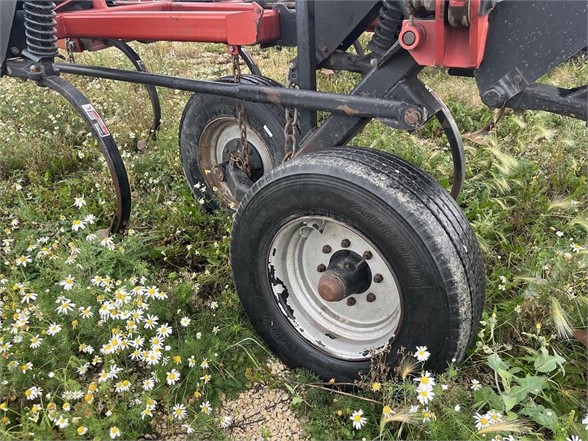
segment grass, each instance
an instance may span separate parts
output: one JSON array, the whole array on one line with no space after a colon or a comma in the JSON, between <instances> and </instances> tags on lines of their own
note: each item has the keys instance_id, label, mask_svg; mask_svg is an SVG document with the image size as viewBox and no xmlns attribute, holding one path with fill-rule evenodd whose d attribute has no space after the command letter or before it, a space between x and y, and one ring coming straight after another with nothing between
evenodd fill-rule
<instances>
[{"instance_id":1,"label":"grass","mask_svg":"<svg viewBox=\"0 0 588 441\"><path fill-rule=\"evenodd\" d=\"M142 87L94 79L72 78L104 116L117 141L129 171L134 203L129 235L104 238L114 206L109 176L92 137L68 104L55 93L4 77L0 87L0 309L0 439L75 439L137 438L158 431L153 421L166 420L180 432L195 431L194 437L223 439L228 433L218 427L223 415L222 396L233 396L257 381L270 381L265 364L269 354L244 318L229 275L228 240L231 219L222 214L204 215L185 184L177 147L177 127L188 93L162 89L163 125L157 141L138 151L137 141L146 137L150 121L147 95ZM449 77L440 70L430 69L421 76L448 104L466 138L467 180L459 200L484 250L487 279L487 300L478 338L465 363L433 377L435 397L426 405L418 402L415 385L423 383L424 369L407 347L403 364L387 376L377 359L370 374L351 389L345 385L320 383L309 372L296 371L283 380L271 379L271 385L288 389L296 412L307 419L307 436L314 439L489 439L586 438L586 349L574 337L587 330L587 162L585 151L588 132L583 122L544 113L507 113L491 132L472 135L494 116L480 103L473 80ZM433 123L411 135L372 122L353 143L393 152L431 173L448 189L452 163L439 127ZM152 71L212 80L229 72L229 60L220 46L160 43L136 46ZM570 86L588 83L588 63L577 59L546 77L548 82ZM267 75L282 82L291 53L286 50L253 51ZM349 91L356 76L319 72L319 83L323 90ZM82 63L129 67L114 49L77 56ZM366 422L355 429L352 419L361 409ZM133 359L140 354L157 360L151 366ZM484 421L493 415L498 422L487 427Z\"/></svg>"}]
</instances>

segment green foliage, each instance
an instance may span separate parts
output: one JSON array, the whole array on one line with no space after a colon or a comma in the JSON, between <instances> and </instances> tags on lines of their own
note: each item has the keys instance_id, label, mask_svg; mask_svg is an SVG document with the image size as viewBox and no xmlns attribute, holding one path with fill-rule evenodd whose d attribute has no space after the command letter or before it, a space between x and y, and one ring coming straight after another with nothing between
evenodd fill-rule
<instances>
[{"instance_id":1,"label":"green foliage","mask_svg":"<svg viewBox=\"0 0 588 441\"><path fill-rule=\"evenodd\" d=\"M416 390L427 370L406 347L405 363L388 374L381 360L375 358L372 372L355 385L323 384L307 372L296 372L284 378L272 375L265 363L269 351L261 344L243 315L231 282L228 255L231 218L221 213L205 217L184 181L177 148L177 123L189 94L161 89L164 120L159 138L139 150L138 141L146 137L151 117L144 88L95 79L72 78L105 117L125 160L133 190L133 214L129 235L105 239L114 205L109 175L92 136L71 107L49 90L3 77L0 92L0 381L0 439L77 439L79 427L88 429L83 438L109 439L113 426L121 429L121 439L136 439L152 432L162 436L162 421L175 431L195 430L194 437L224 438L227 433L218 428L225 400L257 382L289 390L296 413L306 421L307 435L314 439L485 439L513 436L529 439L563 439L575 434L587 438L585 422L587 396L586 350L573 336L587 329L588 170L586 152L587 129L582 122L538 112L518 114L508 111L488 133L477 132L495 116L479 102L473 80L449 77L442 70L428 69L420 77L446 101L464 135L468 176L459 202L471 222L484 251L487 277L487 303L478 338L465 363L440 374L431 373L433 400L420 404ZM423 168L449 189L453 163L439 124L432 122L414 133L398 132L373 120L352 143L389 151ZM227 56L221 46L158 43L138 46L151 71L210 79L229 73ZM132 346L102 351L114 339L144 338L142 350L152 348L157 329L145 326L147 314L158 318L157 327L167 323L173 330L160 347L162 359L154 366L132 358ZM282 82L291 50L254 51L266 74ZM574 61L550 74L546 81L573 86L588 83L587 62ZM321 71L318 80L322 90L349 91L358 75ZM128 67L128 62L113 49L78 56L82 63ZM123 290L130 294L136 286L166 293L159 298L131 293L129 304L117 298ZM63 296L76 306L60 314L57 299ZM359 430L353 427L353 418L361 409L366 420ZM476 427L477 420L493 415L498 422ZM179 382L168 384L168 374L174 369L181 375ZM101 382L101 374L112 372L113 365L123 370ZM188 414L180 421L174 411L181 404ZM27 399L34 387L43 389L35 399ZM65 290L61 283L73 277L72 290ZM205 402L213 409L210 415L202 412ZM146 304L140 320L132 316ZM73 203L82 196L85 204L78 208ZM62 329L49 336L52 323ZM42 340L39 347L31 347L37 335ZM266 426L259 435L269 437L271 432ZM84 318L85 306L94 314ZM61 415L69 420L59 428ZM84 225L74 230L74 221Z\"/></svg>"}]
</instances>

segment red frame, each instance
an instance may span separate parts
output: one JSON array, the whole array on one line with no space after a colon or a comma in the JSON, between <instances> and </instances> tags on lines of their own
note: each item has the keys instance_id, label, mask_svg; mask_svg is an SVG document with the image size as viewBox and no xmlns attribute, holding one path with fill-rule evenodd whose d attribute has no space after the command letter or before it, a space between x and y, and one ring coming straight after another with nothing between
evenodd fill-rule
<instances>
[{"instance_id":1,"label":"red frame","mask_svg":"<svg viewBox=\"0 0 588 441\"><path fill-rule=\"evenodd\" d=\"M480 15L480 0L469 0L470 22L470 27L452 27L444 21L446 4L444 0L435 0L435 19L420 19L404 20L402 29L399 36L400 45L410 52L413 57L420 65L462 68L478 68L483 59L488 29L488 15ZM415 34L414 43L408 45L403 42L403 37L408 31ZM465 4L467 0L449 0L449 5L461 6Z\"/></svg>"},{"instance_id":2,"label":"red frame","mask_svg":"<svg viewBox=\"0 0 588 441\"><path fill-rule=\"evenodd\" d=\"M155 41L213 42L239 46L274 42L280 38L280 29L279 12L272 10L266 10L256 3L229 2L211 3L175 2L171 0L156 0L149 2L128 2L115 6L108 6L104 0L92 0L92 9L76 11L64 11L68 3L61 4L57 9L56 24L58 39L111 39Z\"/></svg>"}]
</instances>

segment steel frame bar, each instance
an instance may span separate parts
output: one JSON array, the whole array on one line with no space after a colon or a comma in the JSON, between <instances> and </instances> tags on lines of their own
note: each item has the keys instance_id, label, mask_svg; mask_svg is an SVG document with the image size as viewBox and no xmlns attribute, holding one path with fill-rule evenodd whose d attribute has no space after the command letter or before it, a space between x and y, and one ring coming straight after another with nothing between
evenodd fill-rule
<instances>
[{"instance_id":1,"label":"steel frame bar","mask_svg":"<svg viewBox=\"0 0 588 441\"><path fill-rule=\"evenodd\" d=\"M361 118L385 118L399 122L399 128L408 129L416 128L408 125L402 126L405 111L412 108L425 113L425 110L406 101L333 93L243 84L230 84L218 82L181 78L155 74L100 67L56 63L55 67L60 73L73 74L143 84L151 84L157 86L195 92L225 96L249 101L293 107L307 110L324 111Z\"/></svg>"},{"instance_id":2,"label":"steel frame bar","mask_svg":"<svg viewBox=\"0 0 588 441\"><path fill-rule=\"evenodd\" d=\"M192 3L163 0L145 3L130 4L112 7L58 13L56 19L57 38L67 38L117 39L128 40L157 41L214 42L235 45L250 45L274 42L280 38L280 25L279 12L265 9L255 3Z\"/></svg>"}]
</instances>

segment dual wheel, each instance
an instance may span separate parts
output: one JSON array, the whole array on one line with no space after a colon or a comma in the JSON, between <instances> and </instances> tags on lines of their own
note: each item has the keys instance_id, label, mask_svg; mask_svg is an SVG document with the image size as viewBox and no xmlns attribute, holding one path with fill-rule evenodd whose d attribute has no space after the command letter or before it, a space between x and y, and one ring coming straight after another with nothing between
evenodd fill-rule
<instances>
[{"instance_id":1,"label":"dual wheel","mask_svg":"<svg viewBox=\"0 0 588 441\"><path fill-rule=\"evenodd\" d=\"M388 365L398 365L398 349L415 350L416 346L427 346L431 355L427 363L428 369L443 370L452 362L461 362L476 332L484 300L484 269L478 244L466 218L449 194L423 172L400 159L384 152L348 147L329 149L300 157L264 170L238 207L232 231L231 258L234 282L245 312L256 330L270 348L289 366L309 369L324 379L335 378L339 381L352 381L369 371L372 354L389 346ZM194 174L194 170L186 170L186 175Z\"/></svg>"}]
</instances>

